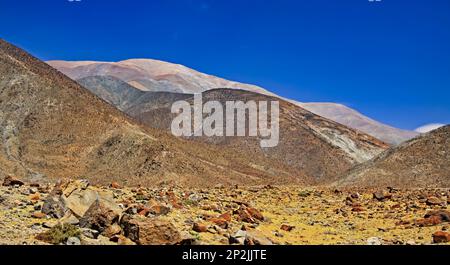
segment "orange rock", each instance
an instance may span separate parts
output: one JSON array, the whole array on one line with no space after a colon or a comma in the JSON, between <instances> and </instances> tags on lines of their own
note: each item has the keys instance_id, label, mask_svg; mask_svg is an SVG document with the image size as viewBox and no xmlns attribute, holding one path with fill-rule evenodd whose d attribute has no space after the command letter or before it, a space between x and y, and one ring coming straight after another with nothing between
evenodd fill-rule
<instances>
[{"instance_id":1,"label":"orange rock","mask_svg":"<svg viewBox=\"0 0 450 265\"><path fill-rule=\"evenodd\" d=\"M150 213L150 209L143 207L145 208L142 208L138 210L138 214L142 216L146 216Z\"/></svg>"},{"instance_id":2,"label":"orange rock","mask_svg":"<svg viewBox=\"0 0 450 265\"><path fill-rule=\"evenodd\" d=\"M257 209L249 207L248 206L247 210L252 217L258 220L263 221L264 219L264 217Z\"/></svg>"},{"instance_id":3,"label":"orange rock","mask_svg":"<svg viewBox=\"0 0 450 265\"><path fill-rule=\"evenodd\" d=\"M243 205L239 209L234 212L234 214L238 215L238 219L241 221L249 223L255 223L256 221L250 214Z\"/></svg>"},{"instance_id":4,"label":"orange rock","mask_svg":"<svg viewBox=\"0 0 450 265\"><path fill-rule=\"evenodd\" d=\"M430 216L432 217L416 220L415 224L418 226L422 227L438 225L439 224L443 222L439 216Z\"/></svg>"},{"instance_id":5,"label":"orange rock","mask_svg":"<svg viewBox=\"0 0 450 265\"><path fill-rule=\"evenodd\" d=\"M294 226L283 224L280 228L281 230L289 232L293 230L295 227L296 226Z\"/></svg>"},{"instance_id":6,"label":"orange rock","mask_svg":"<svg viewBox=\"0 0 450 265\"><path fill-rule=\"evenodd\" d=\"M221 217L217 218L213 218L209 220L211 222L224 229L227 229L228 227L228 221L223 218L219 218Z\"/></svg>"},{"instance_id":7,"label":"orange rock","mask_svg":"<svg viewBox=\"0 0 450 265\"><path fill-rule=\"evenodd\" d=\"M364 208L360 206L355 206L357 207L353 207L352 210L354 212L362 212L366 210Z\"/></svg>"},{"instance_id":8,"label":"orange rock","mask_svg":"<svg viewBox=\"0 0 450 265\"><path fill-rule=\"evenodd\" d=\"M116 189L120 189L121 188L120 184L116 182L112 182L110 186L111 188Z\"/></svg>"},{"instance_id":9,"label":"orange rock","mask_svg":"<svg viewBox=\"0 0 450 265\"><path fill-rule=\"evenodd\" d=\"M194 231L197 232L202 233L207 232L208 228L207 225L199 223L194 223L193 228Z\"/></svg>"},{"instance_id":10,"label":"orange rock","mask_svg":"<svg viewBox=\"0 0 450 265\"><path fill-rule=\"evenodd\" d=\"M157 216L163 215L167 215L170 211L170 208L166 206L162 205L154 205L150 207L150 213Z\"/></svg>"},{"instance_id":11,"label":"orange rock","mask_svg":"<svg viewBox=\"0 0 450 265\"><path fill-rule=\"evenodd\" d=\"M232 218L231 214L227 213L225 213L221 215L218 217L224 219L228 222L231 222Z\"/></svg>"},{"instance_id":12,"label":"orange rock","mask_svg":"<svg viewBox=\"0 0 450 265\"><path fill-rule=\"evenodd\" d=\"M46 217L46 214L45 214L41 212L34 212L32 215L32 217L38 219L42 219Z\"/></svg>"},{"instance_id":13,"label":"orange rock","mask_svg":"<svg viewBox=\"0 0 450 265\"><path fill-rule=\"evenodd\" d=\"M8 177L5 177L2 185L5 186L14 186L16 185L21 186L25 185L23 184L25 183L16 178L11 176L6 176Z\"/></svg>"},{"instance_id":14,"label":"orange rock","mask_svg":"<svg viewBox=\"0 0 450 265\"><path fill-rule=\"evenodd\" d=\"M40 194L38 193L34 194L33 194L29 196L29 199L32 201L39 201L40 199Z\"/></svg>"},{"instance_id":15,"label":"orange rock","mask_svg":"<svg viewBox=\"0 0 450 265\"><path fill-rule=\"evenodd\" d=\"M446 232L440 231L433 233L433 242L436 243L445 243L450 241L450 234Z\"/></svg>"}]
</instances>

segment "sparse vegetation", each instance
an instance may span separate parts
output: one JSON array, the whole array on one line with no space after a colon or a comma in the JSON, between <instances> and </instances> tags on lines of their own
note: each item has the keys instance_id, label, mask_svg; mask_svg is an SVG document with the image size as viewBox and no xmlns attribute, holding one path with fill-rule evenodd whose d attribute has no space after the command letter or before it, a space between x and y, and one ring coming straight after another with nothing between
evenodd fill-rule
<instances>
[{"instance_id":1,"label":"sparse vegetation","mask_svg":"<svg viewBox=\"0 0 450 265\"><path fill-rule=\"evenodd\" d=\"M69 238L74 237L79 237L80 235L80 231L78 227L70 224L58 224L47 231L37 235L36 239L55 245L65 243Z\"/></svg>"}]
</instances>

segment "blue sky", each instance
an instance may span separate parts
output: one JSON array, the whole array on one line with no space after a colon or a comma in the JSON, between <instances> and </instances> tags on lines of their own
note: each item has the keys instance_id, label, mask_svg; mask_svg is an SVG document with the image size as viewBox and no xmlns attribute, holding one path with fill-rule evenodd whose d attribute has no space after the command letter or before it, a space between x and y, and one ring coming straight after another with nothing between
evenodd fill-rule
<instances>
[{"instance_id":1,"label":"blue sky","mask_svg":"<svg viewBox=\"0 0 450 265\"><path fill-rule=\"evenodd\" d=\"M230 79L259 85L283 96L302 101L327 101L343 103L375 119L400 128L413 129L427 123L450 123L450 0L383 0L379 3L366 0L310 0L306 1L216 0L113 0L83 0L79 3L66 0L0 0L0 37L25 49L43 60L57 59L68 60L99 60L114 61L131 58L153 58L182 64L200 71Z\"/></svg>"}]
</instances>

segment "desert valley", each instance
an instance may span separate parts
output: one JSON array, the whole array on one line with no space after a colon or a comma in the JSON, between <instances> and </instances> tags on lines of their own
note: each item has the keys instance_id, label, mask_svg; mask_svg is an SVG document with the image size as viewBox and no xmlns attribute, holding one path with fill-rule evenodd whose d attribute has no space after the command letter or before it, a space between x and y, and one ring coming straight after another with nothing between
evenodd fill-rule
<instances>
[{"instance_id":1,"label":"desert valley","mask_svg":"<svg viewBox=\"0 0 450 265\"><path fill-rule=\"evenodd\" d=\"M283 98L261 87L227 80L195 71L184 66L148 59L134 59L117 62L71 61L42 61L4 40L0 40L0 176L0 244L130 245L233 244L241 245L364 244L374 245L391 244L444 244L450 242L450 125L424 134L402 130L383 124L341 104L331 103L305 103ZM175 137L169 132L173 115L171 105L180 99L193 103L195 93L202 93L204 100L227 101L278 100L280 108L280 144L272 148L262 148L258 137Z\"/></svg>"}]
</instances>

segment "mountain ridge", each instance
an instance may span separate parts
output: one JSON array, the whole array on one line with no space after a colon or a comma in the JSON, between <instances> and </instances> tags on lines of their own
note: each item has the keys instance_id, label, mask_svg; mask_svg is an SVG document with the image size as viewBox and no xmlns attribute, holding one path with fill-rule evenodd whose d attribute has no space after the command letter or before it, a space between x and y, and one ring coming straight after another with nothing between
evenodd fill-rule
<instances>
[{"instance_id":1,"label":"mountain ridge","mask_svg":"<svg viewBox=\"0 0 450 265\"><path fill-rule=\"evenodd\" d=\"M418 135L418 133L403 130L392 127L373 120L354 110L347 107L343 108L339 104L307 103L286 99L258 86L228 80L211 75L202 73L179 64L169 63L163 61L150 59L130 59L117 62L73 61L48 61L48 63L73 79L76 80L90 76L108 75L116 77L141 90L146 91L172 92L179 93L198 93L217 88L224 88L241 89L276 97L286 100L305 108L314 113L352 128L362 131L388 143L396 145L404 141L412 138ZM346 117L341 116L344 112Z\"/></svg>"},{"instance_id":2,"label":"mountain ridge","mask_svg":"<svg viewBox=\"0 0 450 265\"><path fill-rule=\"evenodd\" d=\"M379 187L385 187L390 186L404 188L446 188L450 187L450 126L445 126L433 131L423 134L400 145L387 150L379 155L368 161L357 166L344 175L335 185L340 186Z\"/></svg>"},{"instance_id":3,"label":"mountain ridge","mask_svg":"<svg viewBox=\"0 0 450 265\"><path fill-rule=\"evenodd\" d=\"M0 39L0 127L2 138L0 142L0 164L3 175L12 175L25 178L40 179L88 178L95 183L110 183L116 181L131 185L154 185L166 181L197 187L221 184L232 185L236 184L281 183L310 183L311 179L297 171L277 164L261 156L252 156L251 160L226 149L179 139L165 132L140 125L133 119L53 68L22 50Z\"/></svg>"}]
</instances>

